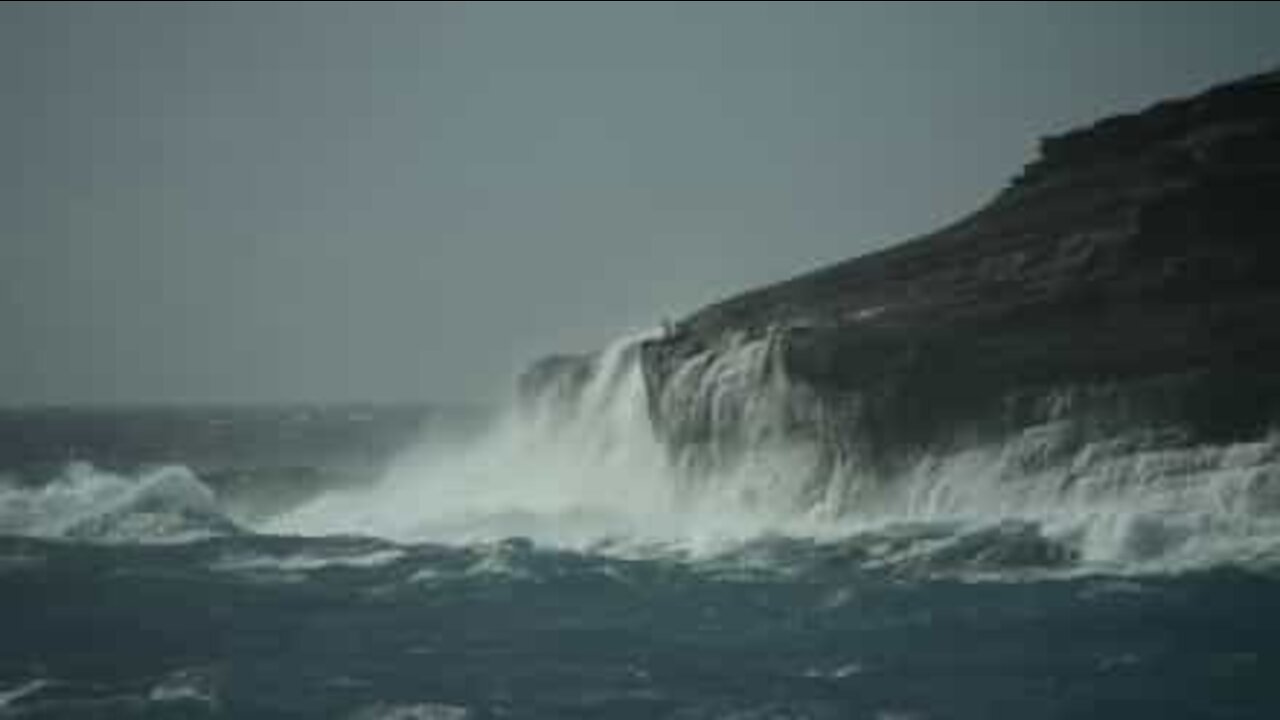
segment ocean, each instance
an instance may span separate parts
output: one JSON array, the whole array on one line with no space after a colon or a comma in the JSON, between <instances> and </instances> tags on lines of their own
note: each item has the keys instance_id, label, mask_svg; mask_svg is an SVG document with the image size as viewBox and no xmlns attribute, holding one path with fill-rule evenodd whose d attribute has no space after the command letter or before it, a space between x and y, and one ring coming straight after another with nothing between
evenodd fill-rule
<instances>
[{"instance_id":1,"label":"ocean","mask_svg":"<svg viewBox=\"0 0 1280 720\"><path fill-rule=\"evenodd\" d=\"M406 407L44 409L4 411L0 422L0 718L349 718L353 719L582 718L939 720L969 718L1275 718L1280 712L1279 442L1269 438L1219 447L1097 442L1069 458L1070 483L1025 456L1043 452L1051 428L992 449L926 460L892 492L848 479L814 489L803 448L764 447L717 473L682 472L647 427L638 374L625 353L606 354L594 379L571 403L546 398L488 414Z\"/></svg>"}]
</instances>

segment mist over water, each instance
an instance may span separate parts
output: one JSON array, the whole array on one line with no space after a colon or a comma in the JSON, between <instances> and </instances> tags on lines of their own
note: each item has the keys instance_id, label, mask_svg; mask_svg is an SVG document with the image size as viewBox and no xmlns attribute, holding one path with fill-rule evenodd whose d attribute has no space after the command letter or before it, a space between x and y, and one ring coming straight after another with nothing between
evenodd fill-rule
<instances>
[{"instance_id":1,"label":"mist over water","mask_svg":"<svg viewBox=\"0 0 1280 720\"><path fill-rule=\"evenodd\" d=\"M614 343L596 359L588 381L569 398L551 391L515 402L485 432L465 443L442 445L429 441L403 454L374 486L327 494L267 525L274 532L370 534L405 541L464 543L521 537L556 546L585 549L617 542L639 543L749 537L769 527L759 515L691 485L673 464L651 428L637 353L642 334Z\"/></svg>"},{"instance_id":2,"label":"mist over water","mask_svg":"<svg viewBox=\"0 0 1280 720\"><path fill-rule=\"evenodd\" d=\"M651 332L621 339L591 360L591 370L579 388L554 384L516 402L484 432L466 441L446 444L427 442L404 453L371 485L329 492L261 525L260 531L315 536L343 534L462 545L521 537L549 547L624 554L659 551L710 557L768 537L851 544L889 537L920 539L897 560L912 561L912 553L946 554L948 545L994 544L982 552L1019 554L1030 546L1050 564L1109 571L1164 571L1224 564L1271 566L1280 558L1280 437L1220 446L1185 446L1151 430L1081 443L1071 421L1052 421L1023 431L1003 442L920 456L895 477L879 477L849 457L836 457L816 439L787 432L797 414L821 415L816 399L773 369L771 340L732 341L731 351L687 359L662 402L704 408L724 437L696 455L671 450L654 434L639 356L639 345Z\"/></svg>"},{"instance_id":3,"label":"mist over water","mask_svg":"<svg viewBox=\"0 0 1280 720\"><path fill-rule=\"evenodd\" d=\"M0 656L0 716L39 718L596 718L719 720L726 718L989 718L997 705L1008 716L1206 717L1217 713L1263 720L1278 702L1274 685L1280 500L1277 437L1217 446L1188 446L1177 437L1143 430L1081 441L1078 427L1054 419L1000 442L922 455L893 476L879 476L797 426L822 427L830 408L780 373L772 340L732 338L716 353L689 357L659 402L665 412L703 413L717 432L706 445L679 450L655 431L639 357L643 334L621 340L588 361L587 370L524 394L486 428L463 440L429 432L368 482L345 482L293 502L291 493L227 497L225 483L176 465L119 473L79 462L42 481L12 477L0 483L0 616L8 623Z\"/></svg>"},{"instance_id":4,"label":"mist over water","mask_svg":"<svg viewBox=\"0 0 1280 720\"><path fill-rule=\"evenodd\" d=\"M1105 437L1086 433L1079 420L1050 418L996 442L959 445L917 455L891 474L876 470L831 437L796 431L802 425L830 435L829 406L779 370L772 336L752 340L731 338L725 347L686 359L658 402L667 421L680 423L695 414L713 430L711 438L696 447L678 447L658 436L640 362L640 345L652 332L623 338L584 363L585 373L553 380L516 400L485 427L466 435L428 432L421 442L395 455L374 478L279 493L229 495L180 464L124 473L75 462L41 483L0 482L0 534L100 543L171 543L246 534L312 537L358 536L406 544L432 543L463 547L520 539L545 548L610 555L710 559L776 541L857 549L867 565L993 572L1172 572L1225 565L1273 569L1280 561L1280 435L1218 445L1188 443L1178 432L1137 427Z\"/></svg>"}]
</instances>

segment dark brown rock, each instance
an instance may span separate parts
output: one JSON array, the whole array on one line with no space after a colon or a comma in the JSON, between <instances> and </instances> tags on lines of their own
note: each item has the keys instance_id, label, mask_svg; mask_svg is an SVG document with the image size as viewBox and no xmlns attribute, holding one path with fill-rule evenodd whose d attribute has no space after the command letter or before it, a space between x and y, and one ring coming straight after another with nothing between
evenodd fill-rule
<instances>
[{"instance_id":1,"label":"dark brown rock","mask_svg":"<svg viewBox=\"0 0 1280 720\"><path fill-rule=\"evenodd\" d=\"M992 202L971 216L936 233L719 302L683 319L668 336L644 344L643 361L654 423L675 447L703 441L721 430L670 417L672 404L652 401L667 395L672 376L687 360L769 332L777 334L779 361L787 378L825 400L853 425L835 434L882 459L976 434L1000 433L1044 418L1046 396L1074 397L1073 414L1095 413L1100 433L1112 422L1179 426L1201 440L1257 436L1280 418L1280 74L1252 78L1042 141L1041 156Z\"/></svg>"}]
</instances>

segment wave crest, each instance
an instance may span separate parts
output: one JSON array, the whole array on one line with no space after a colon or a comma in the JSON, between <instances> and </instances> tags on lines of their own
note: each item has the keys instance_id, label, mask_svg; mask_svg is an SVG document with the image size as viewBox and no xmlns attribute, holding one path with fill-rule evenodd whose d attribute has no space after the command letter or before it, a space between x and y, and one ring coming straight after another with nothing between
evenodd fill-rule
<instances>
[{"instance_id":1,"label":"wave crest","mask_svg":"<svg viewBox=\"0 0 1280 720\"><path fill-rule=\"evenodd\" d=\"M875 538L894 566L1056 567L1078 565L1119 571L1176 569L1227 563L1280 564L1280 434L1243 444L1194 445L1176 432L1135 428L1129 434L1100 438L1061 418L1023 430L1002 441L923 454L890 477L831 452L843 439L813 437L813 427L830 435L838 431L815 396L779 373L766 340L738 343L725 357L695 356L676 374L687 402L669 394L657 399L663 415L704 413L709 427L726 430L687 453L656 436L639 351L644 335L620 341L539 392L527 392L495 426L473 442L459 446L425 445L404 456L375 486L329 493L267 524L266 530L295 534L368 533L396 540L470 544L518 537L566 549L644 552L657 546L697 555L716 555L763 537L792 537L847 545L854 538ZM909 528L912 541L891 552L891 528Z\"/></svg>"},{"instance_id":2,"label":"wave crest","mask_svg":"<svg viewBox=\"0 0 1280 720\"><path fill-rule=\"evenodd\" d=\"M182 466L165 466L132 476L111 473L86 463L71 463L54 480L38 487L24 487L12 484L0 486L0 534L105 543L165 543L182 542L239 532L239 527L222 513L213 491L198 479L192 471Z\"/></svg>"}]
</instances>

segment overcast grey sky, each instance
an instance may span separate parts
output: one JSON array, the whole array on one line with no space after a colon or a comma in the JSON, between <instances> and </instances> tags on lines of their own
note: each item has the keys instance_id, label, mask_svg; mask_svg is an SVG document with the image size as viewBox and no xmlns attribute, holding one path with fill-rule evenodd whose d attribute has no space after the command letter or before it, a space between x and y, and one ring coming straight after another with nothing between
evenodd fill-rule
<instances>
[{"instance_id":1,"label":"overcast grey sky","mask_svg":"<svg viewBox=\"0 0 1280 720\"><path fill-rule=\"evenodd\" d=\"M108 5L0 5L0 403L348 400L490 401L506 394L512 373L541 352L594 347L630 328L650 326L727 294L905 239L976 208L1031 158L1036 137L1280 64L1280 3L994 5L954 3L812 5L770 4Z\"/></svg>"}]
</instances>

